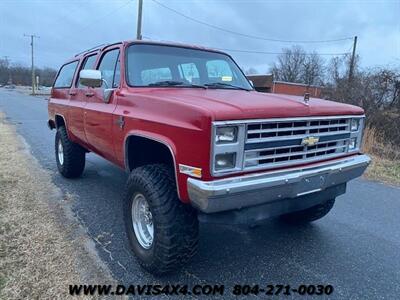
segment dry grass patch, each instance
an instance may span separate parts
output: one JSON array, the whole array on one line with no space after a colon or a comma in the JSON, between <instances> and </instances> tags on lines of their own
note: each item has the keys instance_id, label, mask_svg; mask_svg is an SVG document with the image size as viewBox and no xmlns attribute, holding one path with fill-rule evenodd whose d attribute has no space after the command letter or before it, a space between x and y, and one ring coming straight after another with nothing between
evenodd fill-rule
<instances>
[{"instance_id":1,"label":"dry grass patch","mask_svg":"<svg viewBox=\"0 0 400 300\"><path fill-rule=\"evenodd\" d=\"M94 252L87 246L91 243L86 237L77 222L68 216L67 208L62 202L62 196L58 189L52 184L50 176L46 171L42 170L34 159L26 150L23 144L19 141L13 128L1 121L5 118L0 114L0 299L44 299L67 298L69 284L110 284L115 283Z\"/></svg>"},{"instance_id":2,"label":"dry grass patch","mask_svg":"<svg viewBox=\"0 0 400 300\"><path fill-rule=\"evenodd\" d=\"M400 150L393 145L389 143L383 143L383 138L382 137L375 128L366 128L364 133L364 137L363 150L371 156L372 160L371 164L366 171L365 176L370 179L383 181L384 182L393 184L400 185Z\"/></svg>"},{"instance_id":3,"label":"dry grass patch","mask_svg":"<svg viewBox=\"0 0 400 300\"><path fill-rule=\"evenodd\" d=\"M368 168L365 174L365 177L373 180L377 180L396 185L400 185L400 161L395 162L391 160L381 158L375 155L371 155L372 161L371 165Z\"/></svg>"}]
</instances>

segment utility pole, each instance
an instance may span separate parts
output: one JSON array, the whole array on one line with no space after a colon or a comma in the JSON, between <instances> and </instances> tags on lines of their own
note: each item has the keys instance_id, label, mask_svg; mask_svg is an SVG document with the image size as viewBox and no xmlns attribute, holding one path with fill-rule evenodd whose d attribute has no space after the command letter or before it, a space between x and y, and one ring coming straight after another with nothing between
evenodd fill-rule
<instances>
[{"instance_id":1,"label":"utility pole","mask_svg":"<svg viewBox=\"0 0 400 300\"><path fill-rule=\"evenodd\" d=\"M24 34L25 37L30 37L31 41L31 61L32 85L32 95L35 95L35 78L34 61L34 38L39 38L39 36L33 35L32 34L30 35Z\"/></svg>"},{"instance_id":2,"label":"utility pole","mask_svg":"<svg viewBox=\"0 0 400 300\"><path fill-rule=\"evenodd\" d=\"M349 71L349 82L350 84L353 78L354 68L355 60L356 50L357 40L357 36L354 37L354 38L352 54L350 62Z\"/></svg>"},{"instance_id":3,"label":"utility pole","mask_svg":"<svg viewBox=\"0 0 400 300\"><path fill-rule=\"evenodd\" d=\"M142 14L143 0L138 0L138 7L137 24L137 37L136 35L137 40L142 40L142 36L141 32L142 28Z\"/></svg>"}]
</instances>

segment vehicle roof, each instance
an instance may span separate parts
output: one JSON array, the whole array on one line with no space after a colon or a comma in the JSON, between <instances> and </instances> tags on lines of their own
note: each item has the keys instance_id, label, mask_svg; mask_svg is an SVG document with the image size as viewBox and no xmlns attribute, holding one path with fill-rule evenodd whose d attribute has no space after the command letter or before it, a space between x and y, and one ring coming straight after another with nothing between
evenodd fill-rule
<instances>
[{"instance_id":1,"label":"vehicle roof","mask_svg":"<svg viewBox=\"0 0 400 300\"><path fill-rule=\"evenodd\" d=\"M169 46L187 48L196 50L200 50L214 52L224 54L230 56L230 55L222 51L197 45L193 45L175 42L158 41L142 40L126 40L124 41L107 44L102 44L98 46L89 49L81 52L77 54L66 62L67 63L73 61L78 60L85 56L89 54L93 54L104 49L113 45L121 44L125 45L132 44L147 44L152 45Z\"/></svg>"}]
</instances>

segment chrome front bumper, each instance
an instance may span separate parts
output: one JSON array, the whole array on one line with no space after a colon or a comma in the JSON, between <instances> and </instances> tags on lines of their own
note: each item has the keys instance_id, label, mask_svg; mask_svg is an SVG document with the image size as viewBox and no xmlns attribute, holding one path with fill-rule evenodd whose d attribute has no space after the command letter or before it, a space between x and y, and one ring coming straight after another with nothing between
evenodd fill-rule
<instances>
[{"instance_id":1,"label":"chrome front bumper","mask_svg":"<svg viewBox=\"0 0 400 300\"><path fill-rule=\"evenodd\" d=\"M294 198L322 191L330 187L345 183L350 180L362 175L370 162L370 158L366 155L358 155L321 163L310 166L247 175L212 181L203 181L189 177L187 183L189 197L193 206L205 213L212 213L236 209L258 205L290 198Z\"/></svg>"}]
</instances>

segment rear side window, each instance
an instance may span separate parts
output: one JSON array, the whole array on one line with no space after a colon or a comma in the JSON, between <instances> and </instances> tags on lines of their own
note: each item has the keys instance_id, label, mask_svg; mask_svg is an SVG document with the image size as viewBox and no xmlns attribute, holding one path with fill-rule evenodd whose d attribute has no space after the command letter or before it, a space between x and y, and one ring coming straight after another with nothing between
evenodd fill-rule
<instances>
[{"instance_id":1,"label":"rear side window","mask_svg":"<svg viewBox=\"0 0 400 300\"><path fill-rule=\"evenodd\" d=\"M94 69L97 55L92 55L87 57L83 67L83 69Z\"/></svg>"},{"instance_id":2,"label":"rear side window","mask_svg":"<svg viewBox=\"0 0 400 300\"><path fill-rule=\"evenodd\" d=\"M97 54L96 54L94 55L93 55L86 57L82 67L81 70L90 69L94 69L97 56ZM80 84L79 79L79 73L77 77L78 87L84 87L84 86Z\"/></svg>"},{"instance_id":3,"label":"rear side window","mask_svg":"<svg viewBox=\"0 0 400 300\"><path fill-rule=\"evenodd\" d=\"M70 88L72 84L72 82L78 63L78 61L73 61L73 62L66 64L63 66L61 68L54 84L54 88Z\"/></svg>"}]
</instances>

